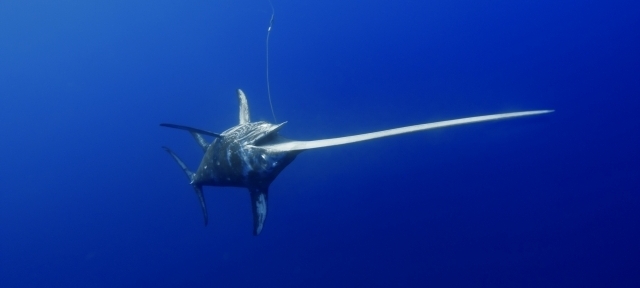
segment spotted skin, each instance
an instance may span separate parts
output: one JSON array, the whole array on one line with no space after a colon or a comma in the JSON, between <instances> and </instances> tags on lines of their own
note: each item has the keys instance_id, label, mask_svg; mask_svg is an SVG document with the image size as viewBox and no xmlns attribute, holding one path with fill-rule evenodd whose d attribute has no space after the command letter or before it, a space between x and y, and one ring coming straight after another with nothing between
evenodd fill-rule
<instances>
[{"instance_id":1,"label":"spotted skin","mask_svg":"<svg viewBox=\"0 0 640 288\"><path fill-rule=\"evenodd\" d=\"M258 235L262 231L267 213L268 190L270 185L284 168L292 162L298 154L306 150L347 144L403 134L457 125L549 113L554 110L542 110L495 114L428 123L356 135L327 139L308 141L295 141L284 138L278 135L278 131L284 123L277 125L262 121L256 122L250 122L249 110L246 97L242 91L237 90L240 109L239 124L219 134L200 129L180 125L164 123L161 126L189 131L204 152L202 160L195 173L191 172L175 153L168 148L164 148L178 164L189 179L199 199L204 216L205 226L208 221L207 211L204 196L202 190L202 186L226 186L247 188L250 193L253 216L253 234ZM201 135L207 135L215 137L212 143L207 143Z\"/></svg>"},{"instance_id":2,"label":"spotted skin","mask_svg":"<svg viewBox=\"0 0 640 288\"><path fill-rule=\"evenodd\" d=\"M237 125L222 133L220 138L216 138L209 146L192 180L192 184L211 186L226 186L250 188L254 187L267 188L284 168L296 158L297 152L270 151L253 145L257 143L269 143L271 139L278 139L277 131L281 125L276 125L261 121Z\"/></svg>"},{"instance_id":3,"label":"spotted skin","mask_svg":"<svg viewBox=\"0 0 640 288\"><path fill-rule=\"evenodd\" d=\"M277 125L261 121L240 124L225 131L210 144L204 143L201 136L197 134L193 136L203 149L205 153L199 166L195 173L190 172L179 158L169 149L165 148L183 169L189 178L200 201L204 217L205 226L208 222L207 210L202 190L202 186L227 186L248 188L251 197L254 224L253 235L259 235L263 228L267 213L268 187L286 166L292 162L300 151L270 151L253 145L276 143L287 141L276 133L283 124Z\"/></svg>"}]
</instances>

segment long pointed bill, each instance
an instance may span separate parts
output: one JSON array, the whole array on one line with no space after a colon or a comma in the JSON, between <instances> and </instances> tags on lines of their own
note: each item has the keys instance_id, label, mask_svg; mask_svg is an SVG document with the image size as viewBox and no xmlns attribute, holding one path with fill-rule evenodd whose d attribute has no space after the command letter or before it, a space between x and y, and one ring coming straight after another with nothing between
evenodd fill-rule
<instances>
[{"instance_id":1,"label":"long pointed bill","mask_svg":"<svg viewBox=\"0 0 640 288\"><path fill-rule=\"evenodd\" d=\"M291 141L282 143L262 145L257 147L275 151L295 151L312 149L347 144L380 138L421 131L451 126L480 122L533 115L542 114L553 112L553 110L537 110L535 111L529 111L509 113L496 114L464 118L437 122L416 125L357 135L335 138L310 141Z\"/></svg>"}]
</instances>

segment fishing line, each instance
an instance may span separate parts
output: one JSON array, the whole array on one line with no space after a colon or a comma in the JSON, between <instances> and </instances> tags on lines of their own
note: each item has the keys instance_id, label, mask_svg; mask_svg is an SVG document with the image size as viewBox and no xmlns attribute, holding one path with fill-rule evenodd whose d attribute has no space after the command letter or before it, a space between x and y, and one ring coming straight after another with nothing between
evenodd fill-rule
<instances>
[{"instance_id":1,"label":"fishing line","mask_svg":"<svg viewBox=\"0 0 640 288\"><path fill-rule=\"evenodd\" d=\"M272 114L275 122L277 123L276 117L275 114L272 103L270 91L269 70L269 38L271 30L273 25L274 17L274 9L272 4L270 0L268 1L271 7L272 12L267 32L266 43L266 77L268 94L269 102Z\"/></svg>"}]
</instances>

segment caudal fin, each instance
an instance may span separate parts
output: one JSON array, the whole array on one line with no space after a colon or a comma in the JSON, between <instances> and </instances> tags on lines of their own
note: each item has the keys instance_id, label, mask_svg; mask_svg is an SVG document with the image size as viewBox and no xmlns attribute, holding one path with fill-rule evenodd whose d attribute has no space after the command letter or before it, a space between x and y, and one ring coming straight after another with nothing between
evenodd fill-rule
<instances>
[{"instance_id":1,"label":"caudal fin","mask_svg":"<svg viewBox=\"0 0 640 288\"><path fill-rule=\"evenodd\" d=\"M187 126L168 123L161 123L160 126L188 131L193 137L205 154L210 144L206 142L202 135L206 135L211 136L218 138L223 136L219 134L204 130Z\"/></svg>"},{"instance_id":2,"label":"caudal fin","mask_svg":"<svg viewBox=\"0 0 640 288\"><path fill-rule=\"evenodd\" d=\"M192 184L193 187L197 195L200 202L201 207L204 219L204 225L207 226L208 224L208 215L205 200L202 190L202 186Z\"/></svg>"},{"instance_id":3,"label":"caudal fin","mask_svg":"<svg viewBox=\"0 0 640 288\"><path fill-rule=\"evenodd\" d=\"M195 192L199 199L203 214L204 218L204 225L206 226L208 223L208 215L204 196L202 190L202 186L198 184L193 184L194 177L194 173L190 171L184 163L173 151L168 148L163 146L162 148L169 153L181 168L186 175L195 191Z\"/></svg>"}]
</instances>

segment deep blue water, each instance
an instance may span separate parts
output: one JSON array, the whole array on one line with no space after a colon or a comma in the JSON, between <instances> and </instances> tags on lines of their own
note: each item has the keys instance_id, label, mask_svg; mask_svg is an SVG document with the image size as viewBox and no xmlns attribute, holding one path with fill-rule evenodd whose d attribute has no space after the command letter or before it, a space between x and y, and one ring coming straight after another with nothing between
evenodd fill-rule
<instances>
[{"instance_id":1,"label":"deep blue water","mask_svg":"<svg viewBox=\"0 0 640 288\"><path fill-rule=\"evenodd\" d=\"M272 121L265 79L265 38L271 12L268 1L0 1L0 252L0 287L640 287L640 34L640 1L274 1L275 20L270 39L270 84L277 121L289 121L280 134L305 141L456 118L524 110L555 109L553 114L443 129L302 153L271 185L268 220L260 237L252 236L250 204L247 190L235 188L206 188L210 225L204 228L197 199L179 168L160 147L167 144L195 170L202 153L187 133L159 127L160 122L172 122L220 132L238 123L235 89L242 88L248 96L253 120Z\"/></svg>"}]
</instances>

